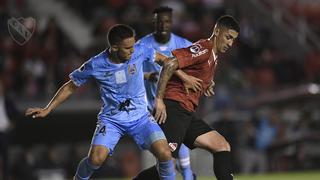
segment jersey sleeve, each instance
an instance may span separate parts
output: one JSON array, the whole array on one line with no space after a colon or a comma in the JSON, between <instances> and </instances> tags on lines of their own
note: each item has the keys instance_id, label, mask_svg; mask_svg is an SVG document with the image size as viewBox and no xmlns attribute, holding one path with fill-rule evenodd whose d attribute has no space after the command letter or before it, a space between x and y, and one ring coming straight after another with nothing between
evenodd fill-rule
<instances>
[{"instance_id":1,"label":"jersey sleeve","mask_svg":"<svg viewBox=\"0 0 320 180\"><path fill-rule=\"evenodd\" d=\"M93 72L93 62L91 59L83 64L77 69L73 71L73 72L69 74L69 77L73 82L76 86L80 86L84 84L91 76L92 78Z\"/></svg>"},{"instance_id":2,"label":"jersey sleeve","mask_svg":"<svg viewBox=\"0 0 320 180\"><path fill-rule=\"evenodd\" d=\"M197 44L192 44L192 45L186 48L177 49L173 51L172 52L173 56L178 60L179 68L181 69L192 65L201 63L208 60L210 56L211 50L199 43L195 43Z\"/></svg>"}]
</instances>

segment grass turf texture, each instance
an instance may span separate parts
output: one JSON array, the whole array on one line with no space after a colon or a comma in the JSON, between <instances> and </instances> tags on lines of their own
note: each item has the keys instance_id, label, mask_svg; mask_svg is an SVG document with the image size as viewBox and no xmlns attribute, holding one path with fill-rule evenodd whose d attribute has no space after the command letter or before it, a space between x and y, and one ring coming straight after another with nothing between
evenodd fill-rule
<instances>
[{"instance_id":1,"label":"grass turf texture","mask_svg":"<svg viewBox=\"0 0 320 180\"><path fill-rule=\"evenodd\" d=\"M305 172L299 172L279 173L265 174L257 175L235 175L235 179L233 180L320 180L320 169L319 171ZM207 177L201 176L203 177L198 177L198 180L213 180L216 178L211 177ZM113 178L109 180L130 180L128 179L120 179ZM179 176L178 175L177 180L181 180L183 179ZM94 179L97 180L105 180L103 179Z\"/></svg>"}]
</instances>

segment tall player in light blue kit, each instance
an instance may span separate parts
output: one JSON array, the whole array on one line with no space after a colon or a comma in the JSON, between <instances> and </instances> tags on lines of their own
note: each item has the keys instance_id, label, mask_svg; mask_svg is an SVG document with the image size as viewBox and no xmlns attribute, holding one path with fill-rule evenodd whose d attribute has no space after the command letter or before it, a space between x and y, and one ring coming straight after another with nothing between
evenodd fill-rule
<instances>
[{"instance_id":1,"label":"tall player in light blue kit","mask_svg":"<svg viewBox=\"0 0 320 180\"><path fill-rule=\"evenodd\" d=\"M157 158L159 163L158 171L162 180L172 180L175 178L174 165L172 159L171 152L164 134L147 109L147 104L143 79L143 62L148 61L154 61L159 63L163 63L166 57L158 53L153 49L140 44L135 44L135 34L133 29L126 25L116 25L111 28L108 33L108 41L110 48L91 58L78 69L69 74L70 80L61 87L45 108L28 108L25 115L30 115L34 118L47 116L53 110L70 96L78 87L82 85L89 79L93 79L98 83L103 104L102 108L98 115L98 120L96 129L92 139L91 146L88 156L83 159L79 164L74 179L81 180L88 180L95 170L99 168L102 164L113 151L115 146L121 137L126 134L130 135L141 148L150 150Z\"/></svg>"},{"instance_id":2,"label":"tall player in light blue kit","mask_svg":"<svg viewBox=\"0 0 320 180\"><path fill-rule=\"evenodd\" d=\"M139 43L143 44L154 49L163 54L169 57L172 57L171 51L180 48L184 48L190 46L192 43L186 39L174 34L171 32L172 22L172 9L169 7L158 7L153 12L153 18L154 32L145 36L139 40ZM148 108L152 113L154 104L154 99L156 94L157 84L157 78L160 72L162 67L158 64L152 61L145 61L143 64L143 70L145 73L145 84L148 102ZM195 179L195 174L191 171L190 161L189 150L186 146L182 144L179 151L179 155L177 163L184 180L190 180ZM183 79L186 89L190 88L196 91L201 89L201 80L197 78L190 76L190 77ZM170 147L174 148L174 142L169 142Z\"/></svg>"}]
</instances>

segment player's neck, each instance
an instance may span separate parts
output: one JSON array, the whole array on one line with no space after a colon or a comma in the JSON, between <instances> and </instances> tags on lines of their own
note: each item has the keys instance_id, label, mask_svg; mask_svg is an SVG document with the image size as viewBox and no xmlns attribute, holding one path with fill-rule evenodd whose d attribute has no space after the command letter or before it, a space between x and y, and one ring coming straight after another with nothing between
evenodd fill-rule
<instances>
[{"instance_id":1,"label":"player's neck","mask_svg":"<svg viewBox=\"0 0 320 180\"><path fill-rule=\"evenodd\" d=\"M213 45L212 47L214 47L212 49L215 55L216 54L217 56L218 52L217 45L217 40L215 35L214 34L209 38Z\"/></svg>"},{"instance_id":2,"label":"player's neck","mask_svg":"<svg viewBox=\"0 0 320 180\"><path fill-rule=\"evenodd\" d=\"M154 33L154 37L156 41L157 42L161 44L165 44L170 41L171 34L170 34L166 36L161 35L156 33Z\"/></svg>"},{"instance_id":3,"label":"player's neck","mask_svg":"<svg viewBox=\"0 0 320 180\"><path fill-rule=\"evenodd\" d=\"M120 57L118 57L116 52L114 52L109 49L109 58L112 63L117 64L123 63L125 62L121 61L122 60L118 58Z\"/></svg>"}]
</instances>

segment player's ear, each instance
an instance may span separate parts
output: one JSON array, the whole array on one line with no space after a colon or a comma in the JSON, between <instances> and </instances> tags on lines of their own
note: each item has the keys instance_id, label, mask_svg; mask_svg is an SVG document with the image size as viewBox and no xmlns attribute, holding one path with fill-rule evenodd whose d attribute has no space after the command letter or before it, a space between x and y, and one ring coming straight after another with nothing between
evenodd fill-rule
<instances>
[{"instance_id":1,"label":"player's ear","mask_svg":"<svg viewBox=\"0 0 320 180\"><path fill-rule=\"evenodd\" d=\"M118 49L119 49L117 45L111 45L111 51L118 51Z\"/></svg>"},{"instance_id":2,"label":"player's ear","mask_svg":"<svg viewBox=\"0 0 320 180\"><path fill-rule=\"evenodd\" d=\"M155 28L157 24L157 15L154 15L152 19L152 24Z\"/></svg>"},{"instance_id":3,"label":"player's ear","mask_svg":"<svg viewBox=\"0 0 320 180\"><path fill-rule=\"evenodd\" d=\"M214 33L216 36L219 35L220 31L220 28L217 26L215 26L214 29Z\"/></svg>"}]
</instances>

